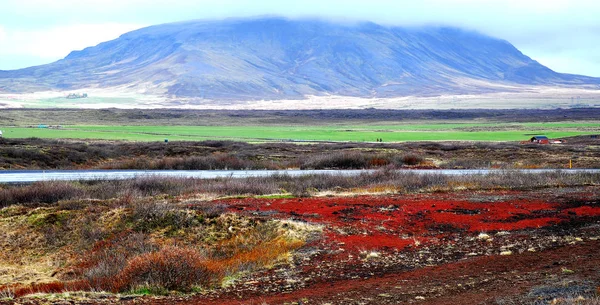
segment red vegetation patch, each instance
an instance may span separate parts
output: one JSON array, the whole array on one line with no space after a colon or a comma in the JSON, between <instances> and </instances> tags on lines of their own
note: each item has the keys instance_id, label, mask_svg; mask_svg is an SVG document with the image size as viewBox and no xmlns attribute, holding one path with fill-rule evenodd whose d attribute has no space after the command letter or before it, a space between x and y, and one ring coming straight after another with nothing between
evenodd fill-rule
<instances>
[{"instance_id":1,"label":"red vegetation patch","mask_svg":"<svg viewBox=\"0 0 600 305\"><path fill-rule=\"evenodd\" d=\"M33 283L30 285L12 285L0 286L0 292L7 294L11 294L17 298L27 295L37 293L61 293L67 291L75 291L90 290L91 286L87 280L79 280L81 281L59 282L37 283Z\"/></svg>"},{"instance_id":2,"label":"red vegetation patch","mask_svg":"<svg viewBox=\"0 0 600 305\"><path fill-rule=\"evenodd\" d=\"M573 214L573 213L578 216L592 216L592 217L596 216L600 216L600 207L583 206L579 207L565 210L565 212L569 214Z\"/></svg>"},{"instance_id":3,"label":"red vegetation patch","mask_svg":"<svg viewBox=\"0 0 600 305\"><path fill-rule=\"evenodd\" d=\"M564 208L557 202L550 202L538 199L519 199L500 201L494 199L477 202L466 199L474 194L455 194L435 194L373 197L369 196L283 199L254 199L230 200L226 203L236 210L257 211L276 211L280 217L287 218L291 217L309 222L327 224L327 229L325 242L346 250L401 249L422 240L442 238L461 232L469 232L474 235L479 232L510 231L539 228L570 220L574 216L600 216L600 207L584 206L570 209ZM487 195L494 196L503 195L518 198L517 193L503 192L495 192Z\"/></svg>"}]
</instances>

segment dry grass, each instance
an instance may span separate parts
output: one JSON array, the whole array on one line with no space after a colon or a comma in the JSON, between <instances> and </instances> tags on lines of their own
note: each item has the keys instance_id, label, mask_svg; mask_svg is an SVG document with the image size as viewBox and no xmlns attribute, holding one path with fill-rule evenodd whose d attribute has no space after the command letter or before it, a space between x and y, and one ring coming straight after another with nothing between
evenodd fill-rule
<instances>
[{"instance_id":1,"label":"dry grass","mask_svg":"<svg viewBox=\"0 0 600 305\"><path fill-rule=\"evenodd\" d=\"M555 299L550 302L551 305L600 305L600 298L596 297L592 298L576 297L572 298L561 298Z\"/></svg>"},{"instance_id":2,"label":"dry grass","mask_svg":"<svg viewBox=\"0 0 600 305\"><path fill-rule=\"evenodd\" d=\"M284 257L292 251L300 247L305 243L300 239L296 239L290 238L279 228L275 222L267 222L243 233L234 235L231 239L225 240L216 245L211 255L211 268L225 275L231 275L240 271L252 271L269 265Z\"/></svg>"},{"instance_id":3,"label":"dry grass","mask_svg":"<svg viewBox=\"0 0 600 305\"><path fill-rule=\"evenodd\" d=\"M196 287L219 286L225 276L230 276L240 272L252 272L272 265L289 257L290 253L302 246L305 240L319 231L308 224L302 224L289 221L268 221L253 219L229 213L226 206L208 202L186 201L181 203L148 197L130 197L105 200L68 200L46 207L12 206L0 209L0 225L5 243L0 258L0 270L21 264L23 269L10 269L11 275L0 282L0 293L7 297L17 297L38 293L59 293L67 291L98 291L127 292L145 289L155 293L163 293L172 290L187 291ZM22 281L25 269L30 275L27 281ZM42 271L38 266L52 266ZM43 237L51 233L53 239Z\"/></svg>"},{"instance_id":4,"label":"dry grass","mask_svg":"<svg viewBox=\"0 0 600 305\"><path fill-rule=\"evenodd\" d=\"M540 173L528 173L512 171L481 175L450 176L439 174L429 174L425 175L394 170L393 168L385 168L373 173L366 173L355 176L325 175L308 175L296 177L285 175L275 175L268 177L201 179L170 178L150 177L119 181L48 182L40 182L27 186L8 186L0 189L0 207L16 204L31 206L43 206L63 200L70 200L87 198L98 199L119 198L125 204L133 202L142 197L162 195L177 196L188 194L247 195L257 195L290 193L297 196L307 196L320 192L333 190L370 189L392 189L404 192L427 191L452 191L458 189L483 190L488 189L530 189L535 188L593 185L600 184L600 173L569 173L560 171Z\"/></svg>"}]
</instances>

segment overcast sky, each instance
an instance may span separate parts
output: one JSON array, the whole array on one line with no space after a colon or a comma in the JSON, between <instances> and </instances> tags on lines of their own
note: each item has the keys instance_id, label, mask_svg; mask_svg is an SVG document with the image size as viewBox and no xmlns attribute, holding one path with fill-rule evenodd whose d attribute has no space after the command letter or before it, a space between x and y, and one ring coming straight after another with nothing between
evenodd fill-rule
<instances>
[{"instance_id":1,"label":"overcast sky","mask_svg":"<svg viewBox=\"0 0 600 305\"><path fill-rule=\"evenodd\" d=\"M121 34L145 26L162 23L195 19L219 19L231 17L247 17L263 15L279 15L292 18L311 17L348 21L363 20L388 25L445 25L475 30L510 41L525 54L559 72L582 74L600 77L600 1L595 0L361 0L126 0L0 0L0 70L14 69L53 62L64 57L72 50L77 50L116 38Z\"/></svg>"}]
</instances>

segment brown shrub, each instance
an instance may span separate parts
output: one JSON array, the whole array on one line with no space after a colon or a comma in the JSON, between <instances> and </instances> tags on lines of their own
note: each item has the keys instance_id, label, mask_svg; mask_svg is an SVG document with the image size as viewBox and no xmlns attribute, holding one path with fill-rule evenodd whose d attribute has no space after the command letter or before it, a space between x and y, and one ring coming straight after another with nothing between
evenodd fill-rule
<instances>
[{"instance_id":1,"label":"brown shrub","mask_svg":"<svg viewBox=\"0 0 600 305\"><path fill-rule=\"evenodd\" d=\"M423 160L423 158L419 156L415 155L405 155L407 156L403 156L402 160L404 164L409 165L416 165L420 164Z\"/></svg>"},{"instance_id":2,"label":"brown shrub","mask_svg":"<svg viewBox=\"0 0 600 305\"><path fill-rule=\"evenodd\" d=\"M131 259L127 263L124 269L115 278L115 282L114 286L117 291L124 291L133 289L140 286L146 286L166 289L170 290L189 291L193 286L197 285L208 286L216 277L214 273L208 269L204 256L196 250L190 248L170 247L165 247L159 251L142 254Z\"/></svg>"},{"instance_id":3,"label":"brown shrub","mask_svg":"<svg viewBox=\"0 0 600 305\"><path fill-rule=\"evenodd\" d=\"M119 235L96 243L90 252L83 256L83 258L75 268L74 273L75 276L83 276L84 279L89 282L91 287L97 290L113 291L117 291L119 287L119 283L115 283L114 279L123 269L131 258L139 255L157 250L157 246L150 242L148 236L140 233L133 233L126 231Z\"/></svg>"},{"instance_id":4,"label":"brown shrub","mask_svg":"<svg viewBox=\"0 0 600 305\"><path fill-rule=\"evenodd\" d=\"M303 164L301 165L301 169L361 169L369 167L369 163L365 155L359 152L338 152L330 154L321 154L310 157L304 160Z\"/></svg>"},{"instance_id":5,"label":"brown shrub","mask_svg":"<svg viewBox=\"0 0 600 305\"><path fill-rule=\"evenodd\" d=\"M381 167L390 164L390 160L380 157L373 157L368 161L369 167Z\"/></svg>"},{"instance_id":6,"label":"brown shrub","mask_svg":"<svg viewBox=\"0 0 600 305\"><path fill-rule=\"evenodd\" d=\"M28 186L12 187L0 190L0 207L3 207L15 204L23 204L29 206L34 206L55 203L61 200L68 199L74 199L80 197L84 192L74 184L69 182L37 182Z\"/></svg>"}]
</instances>

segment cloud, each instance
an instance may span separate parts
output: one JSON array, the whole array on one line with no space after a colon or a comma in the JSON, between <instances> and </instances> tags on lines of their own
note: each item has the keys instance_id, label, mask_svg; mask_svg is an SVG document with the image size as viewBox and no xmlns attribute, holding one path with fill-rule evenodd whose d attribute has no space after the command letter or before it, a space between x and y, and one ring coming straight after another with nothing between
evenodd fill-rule
<instances>
[{"instance_id":1,"label":"cloud","mask_svg":"<svg viewBox=\"0 0 600 305\"><path fill-rule=\"evenodd\" d=\"M130 24L106 23L108 24L82 24L50 27L46 29L27 30L19 29L12 30L0 28L0 56L23 55L49 59L58 59L63 57L73 50L78 50L95 45L101 42L111 40L116 38L123 33L143 27L142 25Z\"/></svg>"},{"instance_id":2,"label":"cloud","mask_svg":"<svg viewBox=\"0 0 600 305\"><path fill-rule=\"evenodd\" d=\"M364 20L383 24L404 26L439 25L462 27L507 40L535 59L543 59L550 67L563 72L571 59L574 65L589 74L586 63L597 68L600 64L595 54L600 47L600 28L598 20L600 13L600 1L594 0L365 0L314 0L292 1L270 0L16 0L1 0L0 17L5 32L0 29L0 54L24 52L52 58L65 55L72 49L78 49L114 38L119 34L141 25L147 25L195 19L216 19L265 15L279 15L292 18L311 17L348 21ZM600 76L599 69L591 74ZM0 70L4 59L0 57Z\"/></svg>"},{"instance_id":3,"label":"cloud","mask_svg":"<svg viewBox=\"0 0 600 305\"><path fill-rule=\"evenodd\" d=\"M552 55L547 55L545 56L540 56L536 58L537 61L544 65L551 67L555 70L559 71L563 73L578 74L588 75L595 76L593 75L599 76L600 66L600 60L594 60L583 56L574 58L570 56Z\"/></svg>"}]
</instances>

